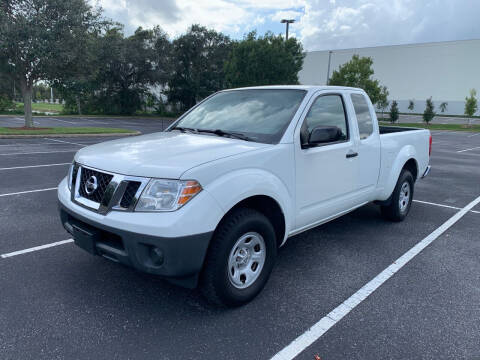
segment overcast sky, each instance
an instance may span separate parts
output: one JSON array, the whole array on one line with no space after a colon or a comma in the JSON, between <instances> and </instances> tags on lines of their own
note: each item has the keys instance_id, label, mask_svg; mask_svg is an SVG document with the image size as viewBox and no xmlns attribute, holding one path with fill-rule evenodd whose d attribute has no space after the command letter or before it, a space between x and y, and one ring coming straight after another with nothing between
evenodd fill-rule
<instances>
[{"instance_id":1,"label":"overcast sky","mask_svg":"<svg viewBox=\"0 0 480 360\"><path fill-rule=\"evenodd\" d=\"M291 26L291 34L302 40L306 50L319 50L451 40L480 38L480 0L235 0L89 0L98 3L103 7L106 16L124 24L126 34L131 34L139 26L146 28L159 25L173 38L184 32L191 24L196 23L221 31L237 39L255 28L261 34L269 30L278 33L284 33L284 25L278 22L283 18L293 18L297 22Z\"/></svg>"}]
</instances>

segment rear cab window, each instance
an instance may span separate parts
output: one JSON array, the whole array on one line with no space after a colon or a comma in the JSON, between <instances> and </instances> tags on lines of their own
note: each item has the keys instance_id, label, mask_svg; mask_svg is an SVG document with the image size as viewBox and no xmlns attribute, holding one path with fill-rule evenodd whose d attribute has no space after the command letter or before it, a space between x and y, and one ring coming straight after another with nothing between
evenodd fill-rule
<instances>
[{"instance_id":1,"label":"rear cab window","mask_svg":"<svg viewBox=\"0 0 480 360\"><path fill-rule=\"evenodd\" d=\"M352 93L350 96L353 104L357 120L360 138L360 140L366 139L373 134L374 130L373 121L367 101L364 95L356 93Z\"/></svg>"}]
</instances>

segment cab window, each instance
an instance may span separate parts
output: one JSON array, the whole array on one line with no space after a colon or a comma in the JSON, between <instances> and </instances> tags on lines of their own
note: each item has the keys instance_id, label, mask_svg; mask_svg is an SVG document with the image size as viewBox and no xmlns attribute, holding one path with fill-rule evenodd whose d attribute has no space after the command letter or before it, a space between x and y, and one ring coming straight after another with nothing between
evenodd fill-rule
<instances>
[{"instance_id":1,"label":"cab window","mask_svg":"<svg viewBox=\"0 0 480 360\"><path fill-rule=\"evenodd\" d=\"M351 94L351 97L355 112L358 124L360 139L365 139L369 137L373 132L373 122L368 105L364 95L360 94Z\"/></svg>"},{"instance_id":2,"label":"cab window","mask_svg":"<svg viewBox=\"0 0 480 360\"><path fill-rule=\"evenodd\" d=\"M302 142L303 142L308 138L308 134L317 126L336 126L341 130L342 134L341 142L348 139L348 128L346 114L341 95L329 95L319 96L312 105L304 121L301 132Z\"/></svg>"}]
</instances>

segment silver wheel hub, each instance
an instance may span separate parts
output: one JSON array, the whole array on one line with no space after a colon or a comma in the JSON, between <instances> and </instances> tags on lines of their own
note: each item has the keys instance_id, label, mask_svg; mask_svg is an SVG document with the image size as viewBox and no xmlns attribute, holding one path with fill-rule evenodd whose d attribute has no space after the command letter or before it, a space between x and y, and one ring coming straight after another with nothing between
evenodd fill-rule
<instances>
[{"instance_id":1,"label":"silver wheel hub","mask_svg":"<svg viewBox=\"0 0 480 360\"><path fill-rule=\"evenodd\" d=\"M228 276L231 283L234 287L240 289L247 288L257 280L262 271L266 257L266 248L264 238L258 233L254 232L250 232L243 235L237 240L230 253L228 261Z\"/></svg>"},{"instance_id":2,"label":"silver wheel hub","mask_svg":"<svg viewBox=\"0 0 480 360\"><path fill-rule=\"evenodd\" d=\"M400 190L399 203L399 208L401 212L405 212L407 208L410 201L411 193L410 183L406 182L404 183L403 183Z\"/></svg>"}]
</instances>

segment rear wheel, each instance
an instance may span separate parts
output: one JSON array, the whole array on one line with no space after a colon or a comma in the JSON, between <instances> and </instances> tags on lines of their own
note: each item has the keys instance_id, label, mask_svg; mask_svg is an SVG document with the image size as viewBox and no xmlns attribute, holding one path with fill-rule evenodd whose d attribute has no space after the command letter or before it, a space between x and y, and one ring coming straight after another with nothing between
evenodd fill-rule
<instances>
[{"instance_id":1,"label":"rear wheel","mask_svg":"<svg viewBox=\"0 0 480 360\"><path fill-rule=\"evenodd\" d=\"M275 233L272 225L262 213L248 208L241 208L235 210L221 223L216 231L209 249L201 277L201 291L208 301L217 305L228 306L238 306L246 303L253 299L263 288L268 279L274 264L277 249Z\"/></svg>"},{"instance_id":2,"label":"rear wheel","mask_svg":"<svg viewBox=\"0 0 480 360\"><path fill-rule=\"evenodd\" d=\"M413 197L414 187L414 180L413 176L409 170L404 169L401 173L398 180L394 190L391 196L390 203L388 206L381 206L381 211L383 216L389 220L398 222L403 221L408 214L410 209Z\"/></svg>"}]
</instances>

